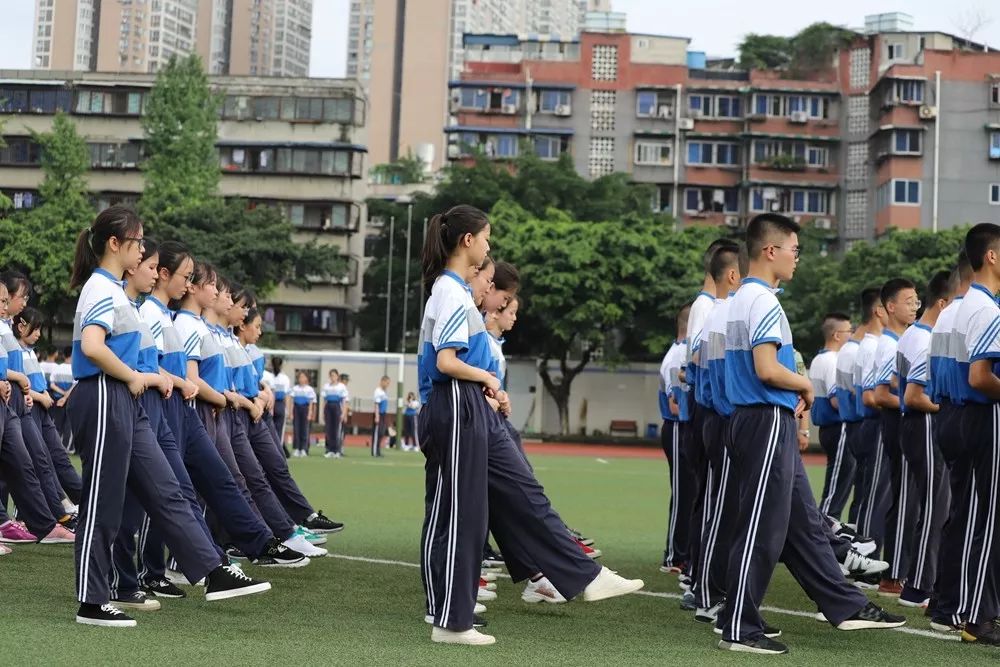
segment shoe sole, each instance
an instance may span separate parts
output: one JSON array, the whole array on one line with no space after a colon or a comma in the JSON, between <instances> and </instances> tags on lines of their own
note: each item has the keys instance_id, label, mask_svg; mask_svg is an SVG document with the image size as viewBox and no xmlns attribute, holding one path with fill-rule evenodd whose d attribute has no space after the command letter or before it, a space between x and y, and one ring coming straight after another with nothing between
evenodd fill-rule
<instances>
[{"instance_id":1,"label":"shoe sole","mask_svg":"<svg viewBox=\"0 0 1000 667\"><path fill-rule=\"evenodd\" d=\"M26 539L18 539L4 538L0 538L0 543L9 544L31 544L36 542L38 540Z\"/></svg>"},{"instance_id":2,"label":"shoe sole","mask_svg":"<svg viewBox=\"0 0 1000 667\"><path fill-rule=\"evenodd\" d=\"M878 586L874 584L870 584L858 581L854 581L853 584L856 587L862 590L867 590L872 591L878 589Z\"/></svg>"},{"instance_id":3,"label":"shoe sole","mask_svg":"<svg viewBox=\"0 0 1000 667\"><path fill-rule=\"evenodd\" d=\"M171 599L182 599L187 597L186 594L171 594L152 591L148 590L143 591L148 595L153 596L158 598Z\"/></svg>"},{"instance_id":4,"label":"shoe sole","mask_svg":"<svg viewBox=\"0 0 1000 667\"><path fill-rule=\"evenodd\" d=\"M217 601L266 592L272 588L270 582L262 582L257 584L236 589L212 593L207 591L204 598L208 601Z\"/></svg>"},{"instance_id":5,"label":"shoe sole","mask_svg":"<svg viewBox=\"0 0 1000 667\"><path fill-rule=\"evenodd\" d=\"M337 528L327 529L317 529L309 528L310 531L317 534L331 534L341 532L345 529L342 525L341 527Z\"/></svg>"},{"instance_id":6,"label":"shoe sole","mask_svg":"<svg viewBox=\"0 0 1000 667\"><path fill-rule=\"evenodd\" d=\"M493 592L497 591L497 587L495 583L487 581L484 585L480 585L480 588Z\"/></svg>"},{"instance_id":7,"label":"shoe sole","mask_svg":"<svg viewBox=\"0 0 1000 667\"><path fill-rule=\"evenodd\" d=\"M883 561L883 565L877 566L873 568L863 569L851 571L846 569L841 563L840 568L845 577L867 576L881 573L889 568L889 564Z\"/></svg>"},{"instance_id":8,"label":"shoe sole","mask_svg":"<svg viewBox=\"0 0 1000 667\"><path fill-rule=\"evenodd\" d=\"M483 571L479 577L489 582L495 582L497 579L496 574Z\"/></svg>"},{"instance_id":9,"label":"shoe sole","mask_svg":"<svg viewBox=\"0 0 1000 667\"><path fill-rule=\"evenodd\" d=\"M123 620L114 620L116 621L95 619L79 616L76 616L76 623L81 624L101 627L124 628L136 627L137 623L134 619L125 621Z\"/></svg>"},{"instance_id":10,"label":"shoe sole","mask_svg":"<svg viewBox=\"0 0 1000 667\"><path fill-rule=\"evenodd\" d=\"M772 650L749 646L736 642L729 642L722 639L719 643L719 649L730 651L766 655L778 655L787 653L787 649L781 650Z\"/></svg>"},{"instance_id":11,"label":"shoe sole","mask_svg":"<svg viewBox=\"0 0 1000 667\"><path fill-rule=\"evenodd\" d=\"M943 634L956 635L960 634L964 631L962 629L953 627L953 626L944 624L940 624L932 621L930 624L930 628L935 631Z\"/></svg>"},{"instance_id":12,"label":"shoe sole","mask_svg":"<svg viewBox=\"0 0 1000 667\"><path fill-rule=\"evenodd\" d=\"M868 629L890 629L900 627L906 624L906 621L894 622L854 620L846 620L837 626L837 630L848 631L852 631Z\"/></svg>"},{"instance_id":13,"label":"shoe sole","mask_svg":"<svg viewBox=\"0 0 1000 667\"><path fill-rule=\"evenodd\" d=\"M877 594L879 597L894 598L899 598L901 593L897 593L879 590Z\"/></svg>"},{"instance_id":14,"label":"shoe sole","mask_svg":"<svg viewBox=\"0 0 1000 667\"><path fill-rule=\"evenodd\" d=\"M45 538L41 540L40 539L39 544L74 544L75 540L71 540L60 538L56 538L48 539L50 538Z\"/></svg>"},{"instance_id":15,"label":"shoe sole","mask_svg":"<svg viewBox=\"0 0 1000 667\"><path fill-rule=\"evenodd\" d=\"M143 604L132 603L112 600L112 604L120 608L126 608L139 611L159 611L163 606L155 599Z\"/></svg>"},{"instance_id":16,"label":"shoe sole","mask_svg":"<svg viewBox=\"0 0 1000 667\"><path fill-rule=\"evenodd\" d=\"M488 601L492 601L497 599L497 594L491 591L480 588L477 594L477 600L483 602Z\"/></svg>"},{"instance_id":17,"label":"shoe sole","mask_svg":"<svg viewBox=\"0 0 1000 667\"><path fill-rule=\"evenodd\" d=\"M704 615L700 615L696 613L693 619L697 622L707 624L715 624L718 618Z\"/></svg>"},{"instance_id":18,"label":"shoe sole","mask_svg":"<svg viewBox=\"0 0 1000 667\"><path fill-rule=\"evenodd\" d=\"M457 638L447 637L434 637L432 634L431 641L435 643L454 645L485 646L497 643L495 637L488 635L481 635L472 641L461 640Z\"/></svg>"},{"instance_id":19,"label":"shoe sole","mask_svg":"<svg viewBox=\"0 0 1000 667\"><path fill-rule=\"evenodd\" d=\"M565 602L565 600L559 600L536 594L522 594L521 598L523 602L530 604L543 603L541 602L552 604L561 604Z\"/></svg>"},{"instance_id":20,"label":"shoe sole","mask_svg":"<svg viewBox=\"0 0 1000 667\"><path fill-rule=\"evenodd\" d=\"M595 596L588 596L585 590L583 598L585 602L594 602L606 599L627 595L641 590L644 586L643 580L635 580L635 581L612 588Z\"/></svg>"},{"instance_id":21,"label":"shoe sole","mask_svg":"<svg viewBox=\"0 0 1000 667\"><path fill-rule=\"evenodd\" d=\"M929 604L929 599L921 602L916 602L905 600L901 598L897 601L901 606L911 608L917 608L926 609Z\"/></svg>"},{"instance_id":22,"label":"shoe sole","mask_svg":"<svg viewBox=\"0 0 1000 667\"><path fill-rule=\"evenodd\" d=\"M671 566L660 566L659 571L665 574L679 574L683 571L679 568Z\"/></svg>"},{"instance_id":23,"label":"shoe sole","mask_svg":"<svg viewBox=\"0 0 1000 667\"><path fill-rule=\"evenodd\" d=\"M296 561L267 563L266 564L254 563L253 564L260 567L275 568L286 568L291 569L304 567L310 564L310 560L308 557L304 557Z\"/></svg>"},{"instance_id":24,"label":"shoe sole","mask_svg":"<svg viewBox=\"0 0 1000 667\"><path fill-rule=\"evenodd\" d=\"M326 537L316 532L316 539L311 539L307 538L307 542L316 547L320 547L328 542Z\"/></svg>"}]
</instances>

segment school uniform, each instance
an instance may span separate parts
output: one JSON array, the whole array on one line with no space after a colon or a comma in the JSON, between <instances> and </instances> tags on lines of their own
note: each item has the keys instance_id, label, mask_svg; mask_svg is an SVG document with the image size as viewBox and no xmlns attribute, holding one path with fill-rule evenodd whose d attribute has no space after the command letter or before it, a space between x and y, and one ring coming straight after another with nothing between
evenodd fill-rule
<instances>
[{"instance_id":1,"label":"school uniform","mask_svg":"<svg viewBox=\"0 0 1000 667\"><path fill-rule=\"evenodd\" d=\"M970 521L974 516L975 492L972 482L972 460L967 454L967 442L962 438L961 427L964 396L961 388L967 381L967 373L962 377L958 359L968 359L961 336L955 329L955 321L964 296L959 296L941 312L932 330L928 366L929 374L927 390L932 401L940 406L939 412L932 418L933 440L947 467L951 503L940 535L937 579L934 588L936 603L933 618L945 624L958 624L967 620L963 609L968 600L966 574L969 561L968 547L972 531Z\"/></svg>"},{"instance_id":2,"label":"school uniform","mask_svg":"<svg viewBox=\"0 0 1000 667\"><path fill-rule=\"evenodd\" d=\"M948 471L939 447L934 443L933 414L921 412L902 403L901 447L903 456L909 468L916 508L915 522L912 534L915 539L910 566L906 573L906 586L929 596L937 579L939 548L942 529L947 518L950 499ZM932 328L919 322L911 327L900 337L897 354L897 368L900 396L904 398L907 385L912 384L923 386L926 393L929 380L929 357L932 335Z\"/></svg>"},{"instance_id":3,"label":"school uniform","mask_svg":"<svg viewBox=\"0 0 1000 667\"><path fill-rule=\"evenodd\" d=\"M82 603L106 604L110 596L108 580L112 544L120 529L126 486L134 493L146 511L162 528L166 542L189 582L196 582L220 565L220 559L213 545L197 527L189 505L155 438L144 409L130 393L126 384L106 375L83 354L81 347L82 332L86 327L99 326L105 329L107 347L129 367L136 367L140 346L139 317L123 290L123 283L103 269L97 269L82 288L74 320L73 367L77 385L70 397L68 405L76 446L82 460L84 487L75 546L77 577L77 597Z\"/></svg>"},{"instance_id":4,"label":"school uniform","mask_svg":"<svg viewBox=\"0 0 1000 667\"><path fill-rule=\"evenodd\" d=\"M343 410L343 402L346 389L340 381L333 383L326 383L322 389L324 405L325 447L326 453L337 454L341 437Z\"/></svg>"},{"instance_id":5,"label":"school uniform","mask_svg":"<svg viewBox=\"0 0 1000 667\"><path fill-rule=\"evenodd\" d=\"M492 366L487 370L496 375L502 387L506 387L506 381L507 363L502 348L505 339L488 334L488 340L493 361ZM506 415L498 413L501 419L501 423L507 431L511 439L524 459L529 468L533 471L533 468L528 460L525 452L520 434Z\"/></svg>"},{"instance_id":6,"label":"school uniform","mask_svg":"<svg viewBox=\"0 0 1000 667\"><path fill-rule=\"evenodd\" d=\"M839 416L845 428L845 445L853 465L851 484L853 491L851 504L848 510L847 522L857 526L860 504L867 491L864 485L864 478L862 467L858 462L858 442L862 416L859 412L853 379L853 369L859 349L859 341L849 339L838 352L835 367L835 394L837 398Z\"/></svg>"},{"instance_id":7,"label":"school uniform","mask_svg":"<svg viewBox=\"0 0 1000 667\"><path fill-rule=\"evenodd\" d=\"M177 443L192 483L218 525L218 541L235 544L243 553L253 556L262 553L273 535L237 483L197 413L192 401L185 402L180 392L175 390L164 405L164 418ZM140 316L150 328L158 353L160 369L186 380L188 358L181 335L175 326L172 314L164 304L150 296L140 306ZM149 571L145 583L149 582L155 573Z\"/></svg>"},{"instance_id":8,"label":"school uniform","mask_svg":"<svg viewBox=\"0 0 1000 667\"><path fill-rule=\"evenodd\" d=\"M820 444L827 456L827 463L823 491L819 507L823 514L840 520L854 481L855 465L854 458L847 445L847 427L838 410L834 408L831 399L837 398L837 364L838 352L823 349L813 359L808 375L813 385L815 401L810 413L812 424L818 428Z\"/></svg>"},{"instance_id":9,"label":"school uniform","mask_svg":"<svg viewBox=\"0 0 1000 667\"><path fill-rule=\"evenodd\" d=\"M315 390L309 385L296 385L289 392L293 402L293 426L294 430L293 441L293 448L297 451L307 454L310 446L310 434L309 407L317 402Z\"/></svg>"},{"instance_id":10,"label":"school uniform","mask_svg":"<svg viewBox=\"0 0 1000 667\"><path fill-rule=\"evenodd\" d=\"M481 366L489 363L489 351L485 328L465 282L451 271L445 271L435 282L424 310L418 359L418 382L424 407L417 418L425 459L425 515L422 527L420 563L427 611L436 626L455 631L471 629L478 590L482 549L487 533L488 518L487 491L487 448L491 409L479 384L455 379L441 373L437 367L437 353L444 349L454 349L459 359L471 365Z\"/></svg>"},{"instance_id":11,"label":"school uniform","mask_svg":"<svg viewBox=\"0 0 1000 667\"><path fill-rule=\"evenodd\" d=\"M419 447L419 440L417 436L416 420L420 405L419 400L413 399L407 403L404 414L404 421L403 442L414 447Z\"/></svg>"},{"instance_id":12,"label":"school uniform","mask_svg":"<svg viewBox=\"0 0 1000 667\"><path fill-rule=\"evenodd\" d=\"M866 333L859 345L854 367L853 378L857 411L862 420L858 433L855 458L863 479L864 494L858 511L858 533L871 537L880 548L884 542L885 526L885 516L889 502L889 474L884 465L885 455L882 435L880 410L864 405L863 394L866 389L874 389L876 356L879 340L878 336Z\"/></svg>"},{"instance_id":13,"label":"school uniform","mask_svg":"<svg viewBox=\"0 0 1000 667\"><path fill-rule=\"evenodd\" d=\"M65 396L73 386L74 382L71 364L66 363L56 365L49 377L50 394L56 403ZM48 412L61 436L64 447L71 451L71 430L68 426L65 406L54 405Z\"/></svg>"},{"instance_id":14,"label":"school uniform","mask_svg":"<svg viewBox=\"0 0 1000 667\"><path fill-rule=\"evenodd\" d=\"M388 394L380 386L375 389L373 396L373 408L375 415L371 445L371 455L374 457L381 456L381 440L387 435L389 426L387 422L387 416L389 401Z\"/></svg>"},{"instance_id":15,"label":"school uniform","mask_svg":"<svg viewBox=\"0 0 1000 667\"><path fill-rule=\"evenodd\" d=\"M275 401L273 413L273 417L274 429L280 446L285 447L285 433L287 398L293 385L289 377L284 372L280 372L274 375L271 387L275 395Z\"/></svg>"},{"instance_id":16,"label":"school uniform","mask_svg":"<svg viewBox=\"0 0 1000 667\"><path fill-rule=\"evenodd\" d=\"M882 438L886 457L883 461L889 469L890 500L885 517L886 530L883 555L890 565L887 577L891 579L902 579L909 569L911 559L913 529L916 522L915 496L910 477L909 463L903 455L900 440L901 413L899 409L883 408L881 412L882 426ZM892 388L892 380L895 375L899 337L887 328L880 339L876 354L876 368L877 378L874 386L888 386L891 394L902 399L902 395L898 388Z\"/></svg>"},{"instance_id":17,"label":"school uniform","mask_svg":"<svg viewBox=\"0 0 1000 667\"><path fill-rule=\"evenodd\" d=\"M967 612L968 623L979 624L1000 616L1000 605L995 584L996 576L998 507L1000 456L1000 436L997 431L1000 420L1000 403L969 386L969 366L976 361L989 360L996 373L1000 355L1000 309L993 294L981 284L973 283L959 307L955 320L955 330L964 342L963 356L958 358L958 392L963 404L961 411L961 437L967 443L964 457L971 463L972 473L971 485L975 492L969 514L976 517L971 525L971 539L964 550L967 555L966 598L958 612Z\"/></svg>"},{"instance_id":18,"label":"school uniform","mask_svg":"<svg viewBox=\"0 0 1000 667\"><path fill-rule=\"evenodd\" d=\"M704 438L709 469L706 491L706 507L710 507L703 533L700 553L701 561L697 569L698 576L693 590L701 608L709 608L726 598L727 573L730 547L737 516L739 498L737 484L731 473L730 447L730 419L733 413L733 405L727 398L725 370L725 346L729 308L729 299L718 301L706 320L699 354L704 362L704 370L699 370L699 378L709 386L707 394L710 398L712 410L707 415L704 428Z\"/></svg>"},{"instance_id":19,"label":"school uniform","mask_svg":"<svg viewBox=\"0 0 1000 667\"><path fill-rule=\"evenodd\" d=\"M73 504L79 504L82 491L82 481L79 474L70 461L60 433L49 415L49 411L36 401L30 410L30 417L48 452L52 467L61 489ZM28 377L32 391L39 393L47 393L48 387L35 352L32 348L22 348L21 353L23 373Z\"/></svg>"},{"instance_id":20,"label":"school uniform","mask_svg":"<svg viewBox=\"0 0 1000 667\"><path fill-rule=\"evenodd\" d=\"M685 445L686 430L690 427L691 414L689 397L690 387L680 380L680 371L687 361L687 338L674 343L665 355L660 368L661 391L659 401L664 423L661 432L661 445L666 456L670 472L671 486L666 542L664 553L664 565L686 568L689 560L690 520L695 492L694 481L687 473L689 466ZM679 408L676 416L669 413L668 394L672 397Z\"/></svg>"},{"instance_id":21,"label":"school uniform","mask_svg":"<svg viewBox=\"0 0 1000 667\"><path fill-rule=\"evenodd\" d=\"M746 278L729 303L725 359L726 396L735 408L730 423L731 468L739 493L738 513L729 560L726 603L722 613L723 637L729 641L753 641L762 638L763 622L758 611L779 557L833 627L838 625L868 605L866 596L845 581L824 529L825 521L816 506L798 449L795 410L799 399L796 393L763 384L754 369L753 348L764 343L777 345L777 361L794 374L795 364L790 327L773 289L757 278Z\"/></svg>"}]
</instances>

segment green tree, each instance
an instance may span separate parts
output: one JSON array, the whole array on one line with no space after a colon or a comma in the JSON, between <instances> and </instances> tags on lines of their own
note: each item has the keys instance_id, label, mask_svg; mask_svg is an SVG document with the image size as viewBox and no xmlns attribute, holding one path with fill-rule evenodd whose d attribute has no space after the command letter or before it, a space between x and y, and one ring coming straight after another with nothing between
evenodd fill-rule
<instances>
[{"instance_id":1,"label":"green tree","mask_svg":"<svg viewBox=\"0 0 1000 667\"><path fill-rule=\"evenodd\" d=\"M376 183L391 184L408 184L421 183L425 178L425 167L421 160L409 153L405 156L398 158L395 162L377 165L372 168L372 175Z\"/></svg>"},{"instance_id":2,"label":"green tree","mask_svg":"<svg viewBox=\"0 0 1000 667\"><path fill-rule=\"evenodd\" d=\"M147 99L145 111L141 121L145 136L146 159L144 163L145 185L140 210L146 220L170 214L178 209L195 208L209 204L217 195L220 173L216 144L220 97L212 92L200 58L196 54L184 57L173 56L157 75L155 84Z\"/></svg>"},{"instance_id":3,"label":"green tree","mask_svg":"<svg viewBox=\"0 0 1000 667\"><path fill-rule=\"evenodd\" d=\"M740 65L747 69L779 69L787 67L791 63L790 42L789 38L773 35L764 35L748 33L738 47Z\"/></svg>"},{"instance_id":4,"label":"green tree","mask_svg":"<svg viewBox=\"0 0 1000 667\"><path fill-rule=\"evenodd\" d=\"M792 75L798 78L805 77L811 74L825 70L831 67L834 55L841 49L847 47L856 36L854 31L825 22L817 22L808 26L791 38L789 45Z\"/></svg>"},{"instance_id":5,"label":"green tree","mask_svg":"<svg viewBox=\"0 0 1000 667\"><path fill-rule=\"evenodd\" d=\"M42 205L0 220L0 265L20 267L31 279L37 293L37 305L47 316L50 322L59 321L60 315L71 318L72 295L69 291L69 277L76 237L93 219L94 211L88 199L85 174L89 167L89 150L70 118L61 113L56 115L51 132L31 134L41 149L41 166L44 176L39 191Z\"/></svg>"}]
</instances>

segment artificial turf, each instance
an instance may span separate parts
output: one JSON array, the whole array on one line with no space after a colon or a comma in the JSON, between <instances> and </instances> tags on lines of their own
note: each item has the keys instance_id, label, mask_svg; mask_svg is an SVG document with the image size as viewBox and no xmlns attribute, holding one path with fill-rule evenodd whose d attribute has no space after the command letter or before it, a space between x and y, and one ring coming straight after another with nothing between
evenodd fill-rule
<instances>
[{"instance_id":1,"label":"artificial turf","mask_svg":"<svg viewBox=\"0 0 1000 667\"><path fill-rule=\"evenodd\" d=\"M432 645L429 626L423 624L423 594L416 564L423 507L422 455L393 451L376 461L360 449L350 449L343 460L327 460L318 455L289 461L294 475L316 507L348 525L327 544L333 554L393 563L327 557L295 570L266 570L247 565L246 572L272 581L272 592L213 604L205 602L199 589L189 588L188 600L164 600L162 611L133 613L140 625L132 630L84 627L74 623L72 546L16 545L14 553L0 558L0 665L102 665L109 664L202 665L449 664L560 665L745 664L769 659L718 651L716 635L677 607L676 577L657 572L663 548L669 487L665 461L571 456L532 456L536 472L566 523L594 538L604 552L603 563L626 576L644 578L649 593L595 603L574 602L566 605L528 605L520 602L520 587L502 579L498 583L499 599L488 604L489 631L497 637L496 646L479 648ZM766 611L767 621L783 629L791 654L769 660L798 665L996 663L1000 652L931 637L892 631L840 632L805 615L798 616ZM816 610L780 565L765 602L770 606L802 613ZM882 598L877 602L909 617L909 627L926 631L929 625L923 615ZM819 483L821 468L810 467L814 485Z\"/></svg>"}]
</instances>

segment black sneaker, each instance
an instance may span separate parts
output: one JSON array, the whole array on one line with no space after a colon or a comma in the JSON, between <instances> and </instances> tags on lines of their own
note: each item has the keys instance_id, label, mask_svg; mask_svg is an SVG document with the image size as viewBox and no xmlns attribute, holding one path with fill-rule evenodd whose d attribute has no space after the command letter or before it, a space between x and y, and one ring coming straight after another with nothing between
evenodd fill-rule
<instances>
[{"instance_id":1,"label":"black sneaker","mask_svg":"<svg viewBox=\"0 0 1000 667\"><path fill-rule=\"evenodd\" d=\"M775 627L771 626L765 621L763 625L763 633L766 639L776 639L782 635L782 631ZM723 634L722 618L720 615L715 623L714 629L714 633L719 635Z\"/></svg>"},{"instance_id":2,"label":"black sneaker","mask_svg":"<svg viewBox=\"0 0 1000 667\"><path fill-rule=\"evenodd\" d=\"M133 627L137 625L136 621L108 602L102 605L82 603L76 615L76 622L81 624L108 627Z\"/></svg>"},{"instance_id":3,"label":"black sneaker","mask_svg":"<svg viewBox=\"0 0 1000 667\"><path fill-rule=\"evenodd\" d=\"M769 655L776 655L788 653L788 650L786 646L765 636L755 640L748 640L733 642L722 640L718 643L721 650Z\"/></svg>"},{"instance_id":4,"label":"black sneaker","mask_svg":"<svg viewBox=\"0 0 1000 667\"><path fill-rule=\"evenodd\" d=\"M221 565L207 575L206 579L205 600L214 601L264 592L271 589L270 583L256 581L248 576L236 565Z\"/></svg>"},{"instance_id":5,"label":"black sneaker","mask_svg":"<svg viewBox=\"0 0 1000 667\"><path fill-rule=\"evenodd\" d=\"M836 627L840 630L848 631L866 629L880 629L900 627L906 624L906 618L903 616L891 614L869 601L866 606L851 617L841 623Z\"/></svg>"},{"instance_id":6,"label":"black sneaker","mask_svg":"<svg viewBox=\"0 0 1000 667\"><path fill-rule=\"evenodd\" d=\"M276 567L295 568L302 567L310 563L310 559L299 552L288 547L276 538L272 538L268 543L264 552L261 556L252 561L255 565L267 567Z\"/></svg>"},{"instance_id":7,"label":"black sneaker","mask_svg":"<svg viewBox=\"0 0 1000 667\"><path fill-rule=\"evenodd\" d=\"M497 551L488 543L484 546L483 555L483 567L497 567L505 565L505 562L502 555Z\"/></svg>"},{"instance_id":8,"label":"black sneaker","mask_svg":"<svg viewBox=\"0 0 1000 667\"><path fill-rule=\"evenodd\" d=\"M229 545L225 550L226 556L231 560L247 560L248 556L244 552L234 545Z\"/></svg>"},{"instance_id":9,"label":"black sneaker","mask_svg":"<svg viewBox=\"0 0 1000 667\"><path fill-rule=\"evenodd\" d=\"M684 611L695 611L697 608L697 602L694 593L689 590L683 592L679 605L680 609Z\"/></svg>"},{"instance_id":10,"label":"black sneaker","mask_svg":"<svg viewBox=\"0 0 1000 667\"><path fill-rule=\"evenodd\" d=\"M58 523L62 526L68 530L75 532L77 528L78 524L78 514L72 513L73 514L68 514L61 518Z\"/></svg>"},{"instance_id":11,"label":"black sneaker","mask_svg":"<svg viewBox=\"0 0 1000 667\"><path fill-rule=\"evenodd\" d=\"M164 579L156 582L142 584L141 589L145 594L157 597L173 599L180 599L186 597L186 593L177 586Z\"/></svg>"},{"instance_id":12,"label":"black sneaker","mask_svg":"<svg viewBox=\"0 0 1000 667\"><path fill-rule=\"evenodd\" d=\"M344 528L344 524L336 522L324 516L323 512L319 511L313 519L307 519L303 525L307 529L320 534L340 532Z\"/></svg>"},{"instance_id":13,"label":"black sneaker","mask_svg":"<svg viewBox=\"0 0 1000 667\"><path fill-rule=\"evenodd\" d=\"M484 618L477 614L474 614L473 621L473 628L482 628L487 626L488 622Z\"/></svg>"},{"instance_id":14,"label":"black sneaker","mask_svg":"<svg viewBox=\"0 0 1000 667\"><path fill-rule=\"evenodd\" d=\"M986 622L977 624L967 623L961 633L961 641L967 643L975 643L990 646L1000 646L1000 630L995 621L991 620Z\"/></svg>"},{"instance_id":15,"label":"black sneaker","mask_svg":"<svg viewBox=\"0 0 1000 667\"><path fill-rule=\"evenodd\" d=\"M873 573L869 575L856 575L851 577L855 586L863 590L877 590L881 581L881 573Z\"/></svg>"},{"instance_id":16,"label":"black sneaker","mask_svg":"<svg viewBox=\"0 0 1000 667\"><path fill-rule=\"evenodd\" d=\"M137 591L133 593L115 596L111 601L115 606L145 611L155 611L161 608L160 602L151 596L147 596L143 591Z\"/></svg>"}]
</instances>

